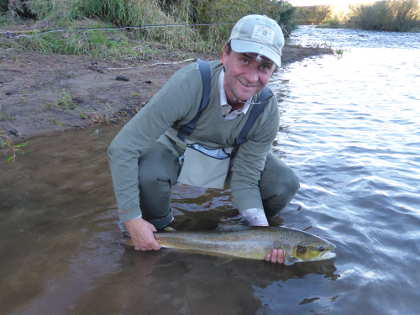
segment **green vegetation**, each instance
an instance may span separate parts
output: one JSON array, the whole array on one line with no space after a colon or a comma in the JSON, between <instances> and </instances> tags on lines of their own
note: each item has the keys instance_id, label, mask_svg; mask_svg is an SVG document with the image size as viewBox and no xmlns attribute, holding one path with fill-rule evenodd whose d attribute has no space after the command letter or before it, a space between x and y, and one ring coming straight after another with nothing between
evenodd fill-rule
<instances>
[{"instance_id":1,"label":"green vegetation","mask_svg":"<svg viewBox=\"0 0 420 315\"><path fill-rule=\"evenodd\" d=\"M342 49L335 49L334 52L335 55L339 57L342 57L344 53L344 50Z\"/></svg>"},{"instance_id":2,"label":"green vegetation","mask_svg":"<svg viewBox=\"0 0 420 315\"><path fill-rule=\"evenodd\" d=\"M351 27L372 30L395 31L408 31L420 27L420 15L419 4L417 0L389 0L387 1L379 1L369 5L361 5L353 7L352 6L349 18L346 24Z\"/></svg>"},{"instance_id":3,"label":"green vegetation","mask_svg":"<svg viewBox=\"0 0 420 315\"><path fill-rule=\"evenodd\" d=\"M371 4L363 4L351 6L348 13L341 12L341 13L334 12L333 8L329 6L314 6L297 8L296 15L296 22L299 24L316 24L322 27L346 27L370 30L395 31L411 31L420 29L420 10L418 0L388 0L386 1L378 1Z\"/></svg>"},{"instance_id":4,"label":"green vegetation","mask_svg":"<svg viewBox=\"0 0 420 315\"><path fill-rule=\"evenodd\" d=\"M72 96L71 95L68 91L63 90L60 96L55 105L56 105L57 108L63 110L72 110L76 108L77 106L77 105L73 100Z\"/></svg>"},{"instance_id":5,"label":"green vegetation","mask_svg":"<svg viewBox=\"0 0 420 315\"><path fill-rule=\"evenodd\" d=\"M332 16L332 7L327 5L320 5L318 6L309 6L297 7L296 9L295 22L298 24L314 24L316 25L324 23L326 20Z\"/></svg>"},{"instance_id":6,"label":"green vegetation","mask_svg":"<svg viewBox=\"0 0 420 315\"><path fill-rule=\"evenodd\" d=\"M10 1L6 0L0 0L0 12L3 13L7 11L8 9L8 2Z\"/></svg>"},{"instance_id":7,"label":"green vegetation","mask_svg":"<svg viewBox=\"0 0 420 315\"><path fill-rule=\"evenodd\" d=\"M244 15L254 13L268 15L280 23L287 37L294 27L293 20L295 8L285 1L257 0L69 0L65 1L47 0L0 0L0 24L10 26L12 20L25 21L28 36L12 41L8 41L8 45L13 45L18 48L38 51L44 53L87 55L107 57L146 58L157 52L156 47L202 52L218 52L226 39L234 22ZM80 28L100 28L120 26L131 26L165 24L199 24L202 23L224 23L219 25L205 26L178 26L152 27L119 31L105 30L80 30ZM65 31L46 33L41 31L62 27Z\"/></svg>"},{"instance_id":8,"label":"green vegetation","mask_svg":"<svg viewBox=\"0 0 420 315\"><path fill-rule=\"evenodd\" d=\"M6 155L6 161L9 162L14 162L18 153L24 153L24 152L23 148L27 146L29 142L18 143L20 144L15 144L13 141L4 131L0 130L0 153L2 153Z\"/></svg>"},{"instance_id":9,"label":"green vegetation","mask_svg":"<svg viewBox=\"0 0 420 315\"><path fill-rule=\"evenodd\" d=\"M58 98L55 102L51 103L46 103L45 105L45 109L47 110L56 109L61 111L72 110L76 109L78 104L73 101L73 98L69 92L65 90L62 90Z\"/></svg>"}]
</instances>

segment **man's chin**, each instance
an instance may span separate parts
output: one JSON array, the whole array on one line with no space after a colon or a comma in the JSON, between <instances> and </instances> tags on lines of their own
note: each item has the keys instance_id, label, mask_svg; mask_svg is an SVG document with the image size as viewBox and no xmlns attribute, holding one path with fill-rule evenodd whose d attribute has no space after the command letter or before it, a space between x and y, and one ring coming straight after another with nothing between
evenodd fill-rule
<instances>
[{"instance_id":1,"label":"man's chin","mask_svg":"<svg viewBox=\"0 0 420 315\"><path fill-rule=\"evenodd\" d=\"M256 94L257 94L258 90L254 89L252 91L248 91L244 93L238 93L238 99L242 101L242 102L246 102L248 100Z\"/></svg>"}]
</instances>

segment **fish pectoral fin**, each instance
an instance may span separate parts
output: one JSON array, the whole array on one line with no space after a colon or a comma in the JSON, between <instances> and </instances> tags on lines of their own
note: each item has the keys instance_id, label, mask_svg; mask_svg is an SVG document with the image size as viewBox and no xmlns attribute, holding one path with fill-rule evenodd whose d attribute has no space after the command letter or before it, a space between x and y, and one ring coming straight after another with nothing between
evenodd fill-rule
<instances>
[{"instance_id":1,"label":"fish pectoral fin","mask_svg":"<svg viewBox=\"0 0 420 315\"><path fill-rule=\"evenodd\" d=\"M284 265L289 266L293 265L294 264L299 261L298 259L292 256L286 255L284 262Z\"/></svg>"}]
</instances>

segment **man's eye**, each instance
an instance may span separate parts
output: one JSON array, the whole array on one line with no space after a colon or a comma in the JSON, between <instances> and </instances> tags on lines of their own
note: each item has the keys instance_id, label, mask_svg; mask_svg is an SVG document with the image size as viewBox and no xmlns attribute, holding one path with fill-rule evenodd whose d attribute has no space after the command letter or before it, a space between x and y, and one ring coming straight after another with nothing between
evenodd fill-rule
<instances>
[{"instance_id":1,"label":"man's eye","mask_svg":"<svg viewBox=\"0 0 420 315\"><path fill-rule=\"evenodd\" d=\"M249 59L247 58L241 58L241 62L244 64L248 64L249 63Z\"/></svg>"},{"instance_id":2,"label":"man's eye","mask_svg":"<svg viewBox=\"0 0 420 315\"><path fill-rule=\"evenodd\" d=\"M260 69L266 71L271 69L272 67L272 65L270 64L261 64L260 67Z\"/></svg>"}]
</instances>

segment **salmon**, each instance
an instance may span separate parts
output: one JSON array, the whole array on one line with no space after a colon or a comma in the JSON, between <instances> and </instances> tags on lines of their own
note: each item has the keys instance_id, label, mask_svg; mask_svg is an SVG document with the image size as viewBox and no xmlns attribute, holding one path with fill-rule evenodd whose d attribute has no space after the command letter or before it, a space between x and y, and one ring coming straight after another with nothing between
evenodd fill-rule
<instances>
[{"instance_id":1,"label":"salmon","mask_svg":"<svg viewBox=\"0 0 420 315\"><path fill-rule=\"evenodd\" d=\"M325 260L335 258L335 245L328 241L307 232L285 227L255 227L245 230L230 232L218 232L214 231L206 232L159 232L154 234L161 247L190 251L189 252L211 255L218 255L249 259L262 260L269 251L275 248L284 250L285 256L285 265L292 265L298 262L304 262ZM133 246L132 242L128 241L127 245Z\"/></svg>"}]
</instances>

